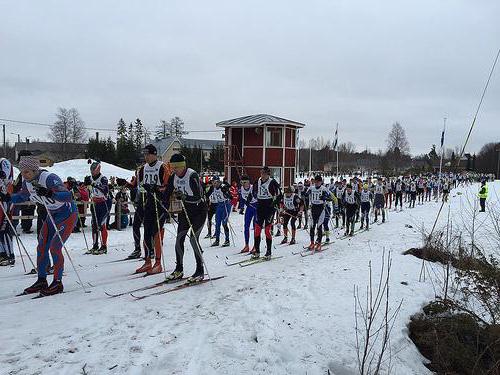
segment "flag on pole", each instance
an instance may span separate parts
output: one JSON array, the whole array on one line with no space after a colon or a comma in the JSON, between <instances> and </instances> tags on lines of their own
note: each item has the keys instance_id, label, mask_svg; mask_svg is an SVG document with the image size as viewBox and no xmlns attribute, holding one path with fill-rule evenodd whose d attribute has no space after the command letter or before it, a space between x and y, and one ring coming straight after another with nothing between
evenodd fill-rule
<instances>
[{"instance_id":1,"label":"flag on pole","mask_svg":"<svg viewBox=\"0 0 500 375\"><path fill-rule=\"evenodd\" d=\"M444 127L442 132L441 139L441 148L442 148L444 144L445 135L445 131Z\"/></svg>"},{"instance_id":2,"label":"flag on pole","mask_svg":"<svg viewBox=\"0 0 500 375\"><path fill-rule=\"evenodd\" d=\"M336 150L338 142L338 122L337 125L335 133L335 137L333 146L333 150Z\"/></svg>"}]
</instances>

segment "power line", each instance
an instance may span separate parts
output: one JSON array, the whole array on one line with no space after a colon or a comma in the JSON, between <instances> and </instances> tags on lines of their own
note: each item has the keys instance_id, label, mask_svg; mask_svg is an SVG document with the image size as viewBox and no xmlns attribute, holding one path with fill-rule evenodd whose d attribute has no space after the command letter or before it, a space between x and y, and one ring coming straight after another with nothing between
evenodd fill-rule
<instances>
[{"instance_id":1,"label":"power line","mask_svg":"<svg viewBox=\"0 0 500 375\"><path fill-rule=\"evenodd\" d=\"M51 127L55 124L50 124L38 122L34 122L18 120L2 118L0 118L0 121L29 125L38 126L49 127ZM220 129L215 130L185 130L189 133L211 133L215 132L219 133L225 131L222 129ZM89 130L101 131L110 132L116 133L118 131L115 129L104 128L88 127L83 127L84 129Z\"/></svg>"}]
</instances>

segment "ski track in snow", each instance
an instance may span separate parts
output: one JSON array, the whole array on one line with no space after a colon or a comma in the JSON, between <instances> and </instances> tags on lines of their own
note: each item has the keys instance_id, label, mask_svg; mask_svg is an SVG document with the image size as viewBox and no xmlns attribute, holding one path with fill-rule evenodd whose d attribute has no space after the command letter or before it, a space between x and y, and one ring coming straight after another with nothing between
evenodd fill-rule
<instances>
[{"instance_id":1,"label":"ski track in snow","mask_svg":"<svg viewBox=\"0 0 500 375\"><path fill-rule=\"evenodd\" d=\"M236 232L236 248L209 248L209 240L201 239L211 277L226 275L224 279L182 290L137 301L127 294L116 298L108 298L103 291L121 292L162 281L163 275L135 279L132 273L141 263L134 261L111 263L105 262L126 257L133 249L131 228L110 232L108 256L83 255L84 240L81 234L73 234L67 244L82 279L92 284L91 293L83 294L67 256L65 260L65 294L31 301L30 296L12 297L35 280L35 276L24 276L19 257L14 268L0 268L0 374L81 374L83 365L88 374L326 374L328 369L335 375L357 374L354 328L353 285L358 285L363 291L368 281L368 261L372 261L374 280L379 275L383 247L392 254L391 299L394 304L404 299L391 339L395 351L392 358L394 374L430 374L423 364L424 360L407 336L406 326L410 317L435 295L428 274L425 282L418 282L422 262L418 259L400 254L409 248L422 245L418 226L431 227L440 203L433 202L397 213L390 211L385 225L372 225L371 230L342 241L336 239L326 252L303 258L292 253L308 242L308 235L302 229L297 232L297 246L277 246L282 237L274 237L274 254L285 258L244 268L224 265L225 255L236 260L246 258L234 254L243 247L243 216L232 212L230 221ZM173 237L167 233L164 248L168 273L174 268ZM194 258L187 242L184 268L187 276L194 271ZM461 197L455 192L467 190L460 188L452 192L451 212L458 215ZM35 235L21 235L34 260ZM142 295L173 286L169 285L135 294ZM478 185L467 188L474 197ZM433 269L440 273L439 265L428 265ZM440 222L444 224L447 215L443 212ZM500 183L496 182L496 190L500 192Z\"/></svg>"}]
</instances>

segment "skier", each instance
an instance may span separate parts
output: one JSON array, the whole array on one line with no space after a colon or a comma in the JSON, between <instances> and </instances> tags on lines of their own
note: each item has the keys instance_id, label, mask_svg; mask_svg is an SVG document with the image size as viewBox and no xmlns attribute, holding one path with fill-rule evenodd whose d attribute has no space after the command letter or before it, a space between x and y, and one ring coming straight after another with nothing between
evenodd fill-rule
<instances>
[{"instance_id":1,"label":"skier","mask_svg":"<svg viewBox=\"0 0 500 375\"><path fill-rule=\"evenodd\" d=\"M245 209L244 214L244 233L245 245L241 252L241 253L245 253L249 251L250 226L251 222L255 227L256 215L256 205L257 201L256 197L250 195L253 189L249 177L245 175L241 177L241 185L239 194L240 198L240 214L241 210Z\"/></svg>"},{"instance_id":2,"label":"skier","mask_svg":"<svg viewBox=\"0 0 500 375\"><path fill-rule=\"evenodd\" d=\"M325 215L325 209L327 202L331 200L329 191L323 184L322 178L320 175L316 175L314 179L314 183L310 188L308 193L310 201L312 222L310 228L310 243L308 247L309 250L320 251L322 246L323 226ZM317 238L316 243L314 240L316 229L317 226Z\"/></svg>"},{"instance_id":3,"label":"skier","mask_svg":"<svg viewBox=\"0 0 500 375\"><path fill-rule=\"evenodd\" d=\"M417 194L417 184L415 180L410 180L410 181L408 189L410 193L410 199L409 208L414 208Z\"/></svg>"},{"instance_id":4,"label":"skier","mask_svg":"<svg viewBox=\"0 0 500 375\"><path fill-rule=\"evenodd\" d=\"M10 213L11 205L9 201L0 198L2 206L0 210L0 266L11 266L15 264L15 259L14 250L12 244L13 231L6 217ZM13 168L11 162L5 158L0 158L0 196L5 197L13 192Z\"/></svg>"},{"instance_id":5,"label":"skier","mask_svg":"<svg viewBox=\"0 0 500 375\"><path fill-rule=\"evenodd\" d=\"M342 224L341 229L343 229L345 225L346 216L345 215L345 210L343 204L343 197L345 189L345 184L344 186L345 179L341 182L339 181L336 188L335 193L338 203L338 208L337 208L335 217L336 223L336 228L339 228L339 216L343 217L342 218Z\"/></svg>"},{"instance_id":6,"label":"skier","mask_svg":"<svg viewBox=\"0 0 500 375\"><path fill-rule=\"evenodd\" d=\"M206 200L208 206L207 225L208 232L206 236L203 238L208 239L213 239L214 237L212 234L212 219L215 214L215 210L216 206L211 203L209 197L208 198L208 193L212 187L213 185L214 179L213 177L205 187L204 190L204 194L205 202Z\"/></svg>"},{"instance_id":7,"label":"skier","mask_svg":"<svg viewBox=\"0 0 500 375\"><path fill-rule=\"evenodd\" d=\"M228 222L232 204L231 203L232 197L230 193L230 187L225 183L221 183L219 176L214 176L212 186L207 193L210 203L214 207L215 215L215 242L210 246L214 247L220 245L220 229L222 224L224 229L225 241L221 246L226 247L230 245L229 238L229 231Z\"/></svg>"},{"instance_id":8,"label":"skier","mask_svg":"<svg viewBox=\"0 0 500 375\"><path fill-rule=\"evenodd\" d=\"M62 252L63 243L69 238L76 223L78 212L71 193L65 188L62 181L57 175L44 170L40 170L38 159L32 156L23 156L20 161L19 166L23 179L22 189L19 193L2 197L3 201L11 199L14 204L30 200L44 205L48 210L47 214L48 218L44 221L40 234L37 250L37 259L38 279L34 284L24 290L25 294L37 293L46 296L63 292L62 278L64 266L64 258ZM49 260L49 250L54 263L53 281L48 287L46 279Z\"/></svg>"},{"instance_id":9,"label":"skier","mask_svg":"<svg viewBox=\"0 0 500 375\"><path fill-rule=\"evenodd\" d=\"M126 186L130 189L131 200L134 205L134 214L132 222L132 226L134 243L134 250L128 257L128 259L139 259L141 256L141 234L140 229L144 221L144 211L145 195L143 189L139 189L138 183L137 183L139 176L139 172L142 171L143 166L142 166L136 170L136 171L130 182L127 182ZM145 249L145 258L148 256L147 252Z\"/></svg>"},{"instance_id":10,"label":"skier","mask_svg":"<svg viewBox=\"0 0 500 375\"><path fill-rule=\"evenodd\" d=\"M448 179L446 178L445 178L442 185L442 200L445 202L447 202L450 189L450 183Z\"/></svg>"},{"instance_id":11,"label":"skier","mask_svg":"<svg viewBox=\"0 0 500 375\"><path fill-rule=\"evenodd\" d=\"M359 193L353 189L351 185L347 184L342 197L343 205L345 208L346 223L345 225L346 227L345 236L354 236L355 213L358 208L359 204Z\"/></svg>"},{"instance_id":12,"label":"skier","mask_svg":"<svg viewBox=\"0 0 500 375\"><path fill-rule=\"evenodd\" d=\"M395 211L397 211L398 201L400 206L400 211L402 211L403 207L403 192L405 191L405 187L404 182L402 182L400 178L398 178L395 183L395 188L394 186L395 192Z\"/></svg>"},{"instance_id":13,"label":"skier","mask_svg":"<svg viewBox=\"0 0 500 375\"><path fill-rule=\"evenodd\" d=\"M296 223L298 216L302 213L304 206L302 199L295 193L291 187L286 187L284 190L284 195L281 203L282 207L283 227L284 237L280 244L286 244L288 241L288 224L290 221L291 227L291 237L289 245L292 245L296 243L295 239L296 231Z\"/></svg>"},{"instance_id":14,"label":"skier","mask_svg":"<svg viewBox=\"0 0 500 375\"><path fill-rule=\"evenodd\" d=\"M364 224L366 221L366 230L369 230L369 214L371 206L371 202L373 199L373 193L369 190L369 186L366 182L363 186L363 189L360 194L361 216L361 224L360 229L364 229Z\"/></svg>"},{"instance_id":15,"label":"skier","mask_svg":"<svg viewBox=\"0 0 500 375\"><path fill-rule=\"evenodd\" d=\"M424 179L421 177L420 176L417 182L417 186L418 204L421 205L422 205L424 200Z\"/></svg>"},{"instance_id":16,"label":"skier","mask_svg":"<svg viewBox=\"0 0 500 375\"><path fill-rule=\"evenodd\" d=\"M375 186L374 197L374 206L375 220L373 221L377 222L379 214L381 210L382 219L382 223L386 222L385 221L385 213L384 204L385 188L382 182L382 179L379 177Z\"/></svg>"},{"instance_id":17,"label":"skier","mask_svg":"<svg viewBox=\"0 0 500 375\"><path fill-rule=\"evenodd\" d=\"M192 169L187 167L185 157L180 154L173 154L170 160L170 164L174 172L170 177L166 188L165 197L166 201L170 202L172 196L181 200L183 209L178 216L178 221L177 236L175 245L176 257L176 268L167 278L168 281L177 280L183 278L183 267L184 245L186 236L190 231L190 242L193 249L196 262L196 268L195 272L187 281L191 283L198 282L204 279L204 270L202 254L202 250L199 241L199 237L205 222L207 214L207 209L204 199L204 194L198 174Z\"/></svg>"},{"instance_id":18,"label":"skier","mask_svg":"<svg viewBox=\"0 0 500 375\"><path fill-rule=\"evenodd\" d=\"M108 233L106 224L108 219L109 213L108 199L109 191L108 180L105 176L101 174L101 165L99 161L93 161L90 166L91 177L87 176L85 180L86 185L90 187L91 193L91 223L92 230L93 246L89 253L96 255L105 254L107 253L107 243ZM101 247L99 247L99 237L101 240Z\"/></svg>"},{"instance_id":19,"label":"skier","mask_svg":"<svg viewBox=\"0 0 500 375\"><path fill-rule=\"evenodd\" d=\"M298 191L299 197L303 200L304 204L304 224L303 229L306 230L308 229L309 211L309 198L308 191L310 187L310 182L306 179L303 184L299 181L298 187ZM301 229L302 225L302 215L300 215L299 218L299 224L297 228L297 229Z\"/></svg>"},{"instance_id":20,"label":"skier","mask_svg":"<svg viewBox=\"0 0 500 375\"><path fill-rule=\"evenodd\" d=\"M267 250L264 259L269 261L271 257L272 238L271 233L272 222L276 208L280 201L281 193L280 187L277 181L270 177L271 172L268 166L264 166L261 170L261 176L256 183L253 184L252 196L257 198L256 208L257 220L255 221L254 240L254 248L255 250L252 255L252 259L258 259L260 256L260 250L261 232L263 228L265 233Z\"/></svg>"},{"instance_id":21,"label":"skier","mask_svg":"<svg viewBox=\"0 0 500 375\"><path fill-rule=\"evenodd\" d=\"M161 256L162 256L163 227L168 215L162 202L163 195L167 181L170 175L170 168L157 157L157 150L154 145L150 144L143 149L145 164L141 166L137 174L137 179L134 180L138 187L140 197L139 201L143 206L145 262L141 267L136 270L136 273L156 274L162 272ZM156 259L153 266L151 263L152 258Z\"/></svg>"}]
</instances>

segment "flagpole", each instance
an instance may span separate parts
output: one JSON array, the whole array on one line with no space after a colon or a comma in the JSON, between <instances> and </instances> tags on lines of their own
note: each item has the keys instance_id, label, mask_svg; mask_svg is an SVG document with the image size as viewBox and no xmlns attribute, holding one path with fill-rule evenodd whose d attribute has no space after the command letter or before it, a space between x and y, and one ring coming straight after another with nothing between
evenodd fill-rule
<instances>
[{"instance_id":1,"label":"flagpole","mask_svg":"<svg viewBox=\"0 0 500 375\"><path fill-rule=\"evenodd\" d=\"M309 153L309 176L311 175L312 159L312 151L311 142L310 140Z\"/></svg>"},{"instance_id":2,"label":"flagpole","mask_svg":"<svg viewBox=\"0 0 500 375\"><path fill-rule=\"evenodd\" d=\"M446 128L446 117L444 117L444 123L442 136L441 147L440 165L439 170L439 178L441 178L442 170L442 165L444 150L444 135Z\"/></svg>"},{"instance_id":3,"label":"flagpole","mask_svg":"<svg viewBox=\"0 0 500 375\"><path fill-rule=\"evenodd\" d=\"M336 167L337 172L336 174L338 179L339 175L339 164L338 141L338 124L337 122L336 129L336 142Z\"/></svg>"}]
</instances>

